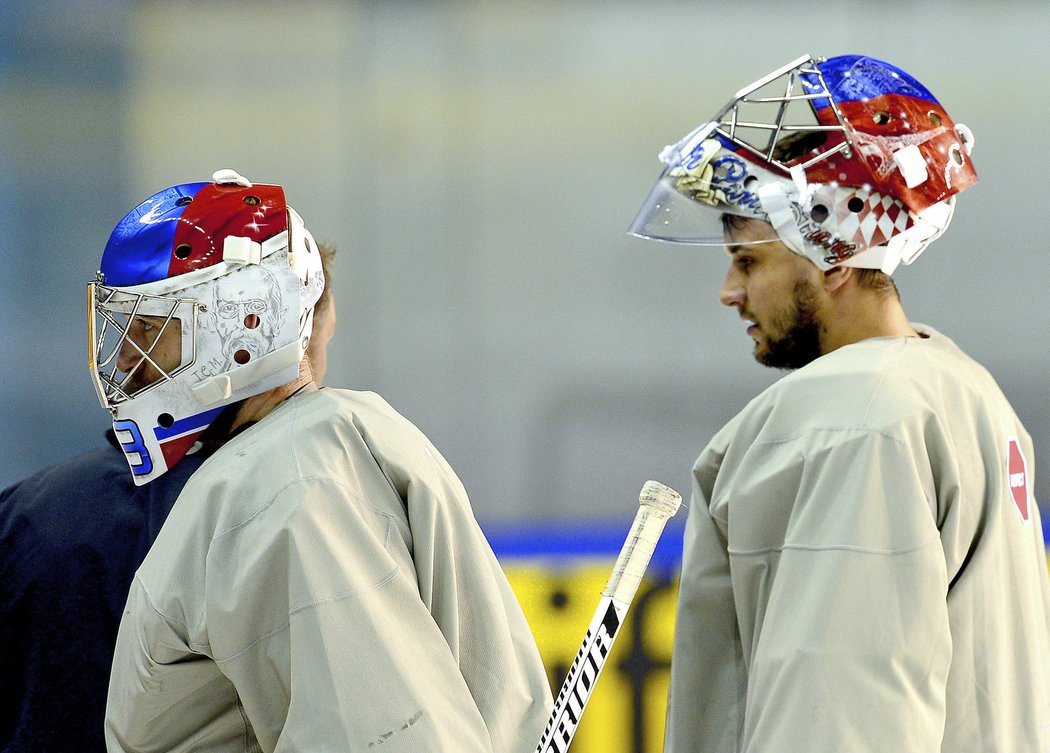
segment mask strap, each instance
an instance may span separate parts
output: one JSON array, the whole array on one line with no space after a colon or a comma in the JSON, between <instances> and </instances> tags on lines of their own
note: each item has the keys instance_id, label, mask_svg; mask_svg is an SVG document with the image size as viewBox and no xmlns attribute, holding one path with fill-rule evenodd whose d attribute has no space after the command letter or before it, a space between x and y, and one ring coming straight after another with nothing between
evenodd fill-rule
<instances>
[{"instance_id":1,"label":"mask strap","mask_svg":"<svg viewBox=\"0 0 1050 753\"><path fill-rule=\"evenodd\" d=\"M773 182L760 186L757 192L763 211L767 214L769 222L774 228L779 238L793 251L801 255L805 255L805 244L797 224L793 205L783 185L777 182Z\"/></svg>"}]
</instances>

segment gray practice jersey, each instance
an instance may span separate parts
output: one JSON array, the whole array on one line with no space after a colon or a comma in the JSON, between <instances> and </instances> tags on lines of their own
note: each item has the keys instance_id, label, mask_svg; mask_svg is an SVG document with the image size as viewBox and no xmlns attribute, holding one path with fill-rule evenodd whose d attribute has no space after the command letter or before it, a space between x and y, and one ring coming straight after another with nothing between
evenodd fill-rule
<instances>
[{"instance_id":1,"label":"gray practice jersey","mask_svg":"<svg viewBox=\"0 0 1050 753\"><path fill-rule=\"evenodd\" d=\"M107 744L112 751L335 751L525 753L534 750L551 704L549 685L524 616L472 513L460 481L429 441L376 395L327 389L299 393L218 450L191 478L135 578L119 634L107 708Z\"/></svg>"},{"instance_id":2,"label":"gray practice jersey","mask_svg":"<svg viewBox=\"0 0 1050 753\"><path fill-rule=\"evenodd\" d=\"M1050 589L1038 511L1032 493L1031 440L990 375L943 336L917 324L927 338L877 338L842 347L787 376L756 398L713 439L695 464L693 498L688 521L672 668L666 751L676 753L858 753L868 751L922 753L1050 752Z\"/></svg>"}]
</instances>

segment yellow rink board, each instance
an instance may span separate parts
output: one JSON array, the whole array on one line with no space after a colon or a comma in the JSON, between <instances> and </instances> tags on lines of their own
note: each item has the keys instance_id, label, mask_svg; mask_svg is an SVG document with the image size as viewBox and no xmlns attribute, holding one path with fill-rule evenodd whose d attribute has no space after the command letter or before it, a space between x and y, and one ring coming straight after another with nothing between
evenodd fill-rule
<instances>
[{"instance_id":1,"label":"yellow rink board","mask_svg":"<svg viewBox=\"0 0 1050 753\"><path fill-rule=\"evenodd\" d=\"M572 753L658 753L662 748L678 582L677 572L664 568L643 581L593 694L572 745ZM554 694L560 687L561 681L579 648L612 568L614 558L562 559L536 558L515 558L504 561L504 569L521 604L537 642Z\"/></svg>"},{"instance_id":2,"label":"yellow rink board","mask_svg":"<svg viewBox=\"0 0 1050 753\"><path fill-rule=\"evenodd\" d=\"M571 748L572 753L654 753L662 748L677 582L669 575L659 573L643 582L629 612L590 701ZM536 639L553 690L556 694L566 671L576 655L610 573L614 558L572 561L555 565L512 560L503 565Z\"/></svg>"}]
</instances>

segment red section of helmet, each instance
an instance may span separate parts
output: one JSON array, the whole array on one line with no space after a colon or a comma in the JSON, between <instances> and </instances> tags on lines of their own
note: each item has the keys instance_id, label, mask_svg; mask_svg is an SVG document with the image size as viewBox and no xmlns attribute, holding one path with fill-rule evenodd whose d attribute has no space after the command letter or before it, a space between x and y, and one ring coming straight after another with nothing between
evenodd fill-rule
<instances>
[{"instance_id":1,"label":"red section of helmet","mask_svg":"<svg viewBox=\"0 0 1050 753\"><path fill-rule=\"evenodd\" d=\"M170 469L186 455L190 448L199 438L204 432L203 428L202 430L163 441L160 444L161 451L167 468Z\"/></svg>"},{"instance_id":2,"label":"red section of helmet","mask_svg":"<svg viewBox=\"0 0 1050 753\"><path fill-rule=\"evenodd\" d=\"M235 184L212 184L203 187L185 209L180 219L173 241L169 277L213 265L222 260L223 241L228 236L247 237L256 242L261 243L287 229L287 209L283 190L280 186L260 184L247 187Z\"/></svg>"},{"instance_id":3,"label":"red section of helmet","mask_svg":"<svg viewBox=\"0 0 1050 753\"><path fill-rule=\"evenodd\" d=\"M951 119L938 103L920 98L891 94L865 100L843 102L838 107L853 142L850 160L836 154L806 170L809 181L869 188L901 200L912 212L920 211L974 185L978 179ZM927 163L927 180L909 189L894 159L894 152L912 145L917 147ZM838 121L829 107L816 113L818 121L825 125L837 125Z\"/></svg>"}]
</instances>

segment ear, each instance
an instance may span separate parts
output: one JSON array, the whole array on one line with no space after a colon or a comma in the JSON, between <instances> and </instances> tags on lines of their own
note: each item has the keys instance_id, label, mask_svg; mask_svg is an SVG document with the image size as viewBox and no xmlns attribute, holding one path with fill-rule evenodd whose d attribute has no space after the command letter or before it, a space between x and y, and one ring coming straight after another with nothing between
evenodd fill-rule
<instances>
[{"instance_id":1,"label":"ear","mask_svg":"<svg viewBox=\"0 0 1050 753\"><path fill-rule=\"evenodd\" d=\"M853 277L853 268L845 266L837 266L824 272L824 287L827 292L833 294L841 290L846 283Z\"/></svg>"}]
</instances>

